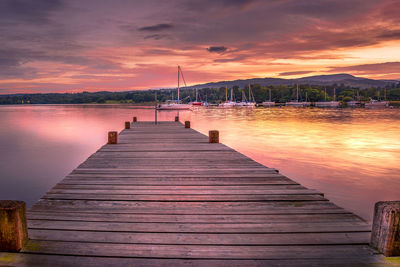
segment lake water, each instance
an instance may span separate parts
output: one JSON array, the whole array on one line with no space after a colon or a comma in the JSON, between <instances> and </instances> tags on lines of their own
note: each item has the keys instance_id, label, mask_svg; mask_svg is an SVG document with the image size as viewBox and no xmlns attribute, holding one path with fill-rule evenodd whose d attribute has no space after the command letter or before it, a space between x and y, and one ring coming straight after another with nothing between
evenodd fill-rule
<instances>
[{"instance_id":1,"label":"lake water","mask_svg":"<svg viewBox=\"0 0 400 267\"><path fill-rule=\"evenodd\" d=\"M281 173L309 188L316 189L324 193L328 199L368 220L372 218L374 202L385 200L400 200L400 109L370 110L366 109L268 108L248 108L240 109L200 108L196 110L180 112L180 121L191 120L191 127L207 135L209 129L216 129L220 131L220 141L267 166L279 169ZM0 199L15 199L27 201L28 207L106 142L108 130L122 130L125 121L131 120L134 115L140 120L154 120L154 110L122 105L54 105L24 106L0 106ZM158 111L158 120L174 120L175 111Z\"/></svg>"}]
</instances>

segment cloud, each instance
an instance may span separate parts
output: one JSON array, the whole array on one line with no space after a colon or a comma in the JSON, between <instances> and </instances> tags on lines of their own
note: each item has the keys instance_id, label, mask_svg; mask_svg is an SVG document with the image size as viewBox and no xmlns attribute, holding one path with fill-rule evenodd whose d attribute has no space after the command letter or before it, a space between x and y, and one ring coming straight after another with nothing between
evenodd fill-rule
<instances>
[{"instance_id":1,"label":"cloud","mask_svg":"<svg viewBox=\"0 0 400 267\"><path fill-rule=\"evenodd\" d=\"M205 49L207 50L211 53L215 52L216 53L222 53L226 51L227 49L227 47L223 46L211 46Z\"/></svg>"},{"instance_id":2,"label":"cloud","mask_svg":"<svg viewBox=\"0 0 400 267\"><path fill-rule=\"evenodd\" d=\"M25 22L37 24L41 24L48 23L51 15L54 11L62 9L64 5L62 1L58 0L40 0L36 1L30 0L2 0L0 3L0 21L5 22L14 22L18 23Z\"/></svg>"},{"instance_id":3,"label":"cloud","mask_svg":"<svg viewBox=\"0 0 400 267\"><path fill-rule=\"evenodd\" d=\"M150 26L146 26L144 27L138 28L139 31L143 31L154 32L167 30L173 28L173 26L172 24L168 24L164 23L165 24L158 24Z\"/></svg>"},{"instance_id":4,"label":"cloud","mask_svg":"<svg viewBox=\"0 0 400 267\"><path fill-rule=\"evenodd\" d=\"M347 72L359 75L367 75L386 74L384 75L393 74L397 74L399 78L400 76L400 62L386 62L382 63L367 64L337 67L332 67L327 71L331 73L343 72Z\"/></svg>"},{"instance_id":5,"label":"cloud","mask_svg":"<svg viewBox=\"0 0 400 267\"><path fill-rule=\"evenodd\" d=\"M166 38L170 37L168 36L170 35L160 34L151 34L153 35L148 35L143 38L146 39L151 39L158 40Z\"/></svg>"},{"instance_id":6,"label":"cloud","mask_svg":"<svg viewBox=\"0 0 400 267\"><path fill-rule=\"evenodd\" d=\"M285 72L279 73L279 76L289 76L300 75L312 73L315 71L293 71L291 72Z\"/></svg>"}]
</instances>

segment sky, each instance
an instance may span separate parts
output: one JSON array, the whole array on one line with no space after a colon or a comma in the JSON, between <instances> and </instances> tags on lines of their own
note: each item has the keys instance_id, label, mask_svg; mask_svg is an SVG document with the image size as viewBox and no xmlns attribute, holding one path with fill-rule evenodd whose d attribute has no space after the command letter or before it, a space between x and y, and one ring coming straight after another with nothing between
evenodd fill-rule
<instances>
[{"instance_id":1,"label":"sky","mask_svg":"<svg viewBox=\"0 0 400 267\"><path fill-rule=\"evenodd\" d=\"M162 0L0 0L0 94L49 92L116 91L156 88L177 87L177 65L181 66L188 85L225 80L268 77L291 78L325 74L346 73L361 77L377 79L400 79L400 0L180 0L168 1Z\"/></svg>"}]
</instances>

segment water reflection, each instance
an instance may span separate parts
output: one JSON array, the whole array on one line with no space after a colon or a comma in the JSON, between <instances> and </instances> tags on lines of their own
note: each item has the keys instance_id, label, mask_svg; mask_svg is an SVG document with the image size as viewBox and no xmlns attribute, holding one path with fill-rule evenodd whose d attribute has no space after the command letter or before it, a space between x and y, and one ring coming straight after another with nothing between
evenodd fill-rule
<instances>
[{"instance_id":1,"label":"water reflection","mask_svg":"<svg viewBox=\"0 0 400 267\"><path fill-rule=\"evenodd\" d=\"M199 108L192 112L188 111L180 112L181 121L190 120L193 128L207 134L210 129L219 129L221 141L265 165L279 169L284 174L308 187L318 189L337 204L358 214L367 219L371 219L373 203L380 200L393 200L399 198L400 184L399 166L400 152L400 110L330 109L259 108L255 109L235 109ZM154 110L121 105L54 105L50 106L0 106L0 168L1 172L0 191L0 199L22 199L31 204L102 145L106 142L106 132L110 130L121 130L125 121L132 120L132 116L137 116L139 120L154 120ZM177 113L173 111L159 111L158 120L172 120Z\"/></svg>"}]
</instances>

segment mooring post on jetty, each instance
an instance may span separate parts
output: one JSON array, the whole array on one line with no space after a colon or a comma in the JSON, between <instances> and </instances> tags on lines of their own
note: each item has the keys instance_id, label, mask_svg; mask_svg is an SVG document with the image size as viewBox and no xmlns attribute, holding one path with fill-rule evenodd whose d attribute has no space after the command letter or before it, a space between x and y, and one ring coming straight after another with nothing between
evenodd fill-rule
<instances>
[{"instance_id":1,"label":"mooring post on jetty","mask_svg":"<svg viewBox=\"0 0 400 267\"><path fill-rule=\"evenodd\" d=\"M108 144L117 144L118 140L117 142L118 138L118 133L115 131L111 131L109 132L108 133Z\"/></svg>"},{"instance_id":2,"label":"mooring post on jetty","mask_svg":"<svg viewBox=\"0 0 400 267\"><path fill-rule=\"evenodd\" d=\"M158 103L157 98L157 92L155 92L155 124L157 124L157 101Z\"/></svg>"},{"instance_id":3,"label":"mooring post on jetty","mask_svg":"<svg viewBox=\"0 0 400 267\"><path fill-rule=\"evenodd\" d=\"M130 129L131 124L129 123L131 122L127 121L125 123L125 129Z\"/></svg>"},{"instance_id":4,"label":"mooring post on jetty","mask_svg":"<svg viewBox=\"0 0 400 267\"><path fill-rule=\"evenodd\" d=\"M190 128L191 126L190 125L190 121L185 121L184 127L186 128Z\"/></svg>"},{"instance_id":5,"label":"mooring post on jetty","mask_svg":"<svg viewBox=\"0 0 400 267\"><path fill-rule=\"evenodd\" d=\"M5 200L0 200L0 251L14 252L18 252L28 240L27 224L26 217L26 206L25 202L21 201Z\"/></svg>"},{"instance_id":6,"label":"mooring post on jetty","mask_svg":"<svg viewBox=\"0 0 400 267\"><path fill-rule=\"evenodd\" d=\"M375 206L370 245L386 256L400 256L400 201L383 201L375 203Z\"/></svg>"},{"instance_id":7,"label":"mooring post on jetty","mask_svg":"<svg viewBox=\"0 0 400 267\"><path fill-rule=\"evenodd\" d=\"M215 130L210 130L209 133L209 143L219 143L219 131Z\"/></svg>"},{"instance_id":8,"label":"mooring post on jetty","mask_svg":"<svg viewBox=\"0 0 400 267\"><path fill-rule=\"evenodd\" d=\"M137 116L133 117L133 122L137 122L137 117L135 117Z\"/></svg>"}]
</instances>

